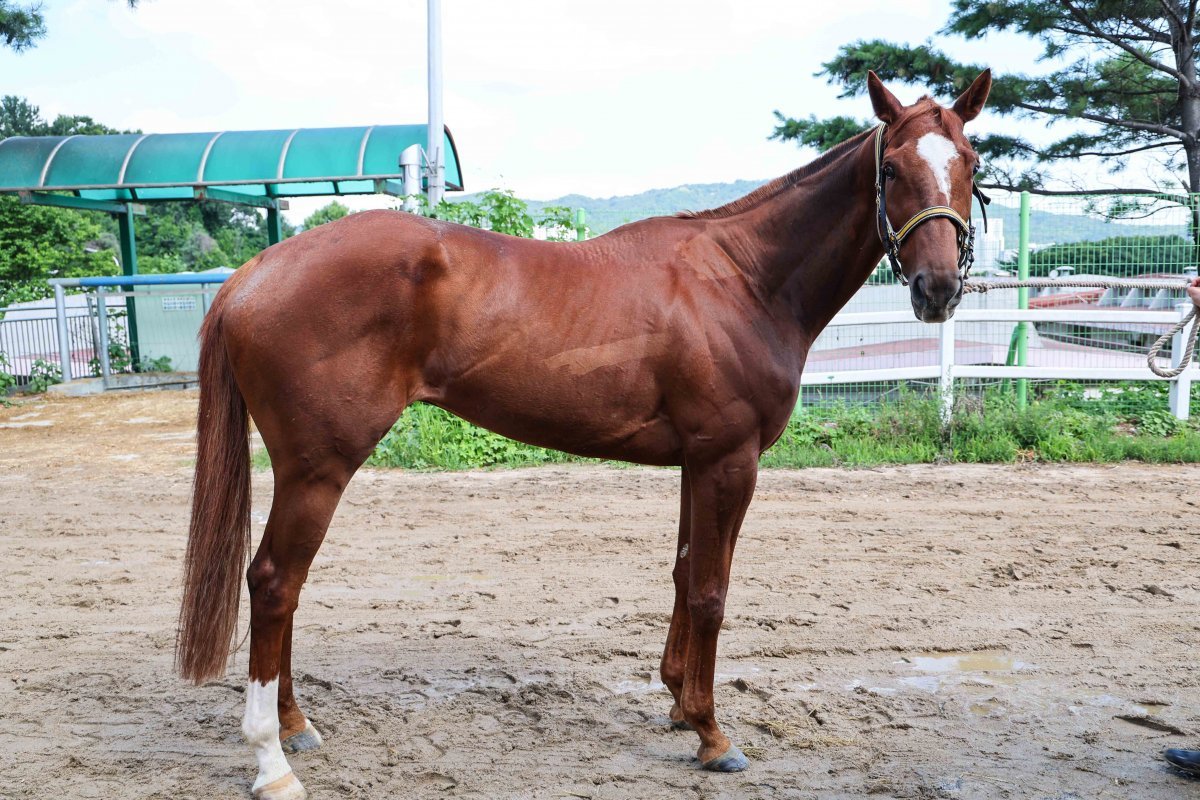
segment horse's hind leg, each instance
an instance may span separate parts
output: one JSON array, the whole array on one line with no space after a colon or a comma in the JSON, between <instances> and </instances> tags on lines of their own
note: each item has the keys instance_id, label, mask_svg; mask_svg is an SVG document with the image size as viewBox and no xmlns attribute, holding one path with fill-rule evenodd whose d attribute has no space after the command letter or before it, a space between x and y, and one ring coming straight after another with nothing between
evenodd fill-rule
<instances>
[{"instance_id":1,"label":"horse's hind leg","mask_svg":"<svg viewBox=\"0 0 1200 800\"><path fill-rule=\"evenodd\" d=\"M301 711L295 700L291 664L293 616L286 623L283 634L278 703L277 704L280 728L279 736L285 753L290 754L319 748L322 743L322 736Z\"/></svg>"},{"instance_id":2,"label":"horse's hind leg","mask_svg":"<svg viewBox=\"0 0 1200 800\"><path fill-rule=\"evenodd\" d=\"M661 678L675 700L669 715L674 728L689 729L690 725L684 718L681 703L683 689L688 640L690 635L690 620L687 603L689 580L689 563L687 559L690 543L691 501L687 471L684 467L681 476L681 506L675 564L672 575L675 591L674 607L660 668Z\"/></svg>"},{"instance_id":3,"label":"horse's hind leg","mask_svg":"<svg viewBox=\"0 0 1200 800\"><path fill-rule=\"evenodd\" d=\"M276 464L276 489L264 536L247 574L251 600L251 638L249 674L243 732L256 754L259 769L252 791L261 800L294 800L306 794L287 762L280 739L280 706L290 713L289 723L295 727L297 710L291 693L290 648L285 659L285 637L291 633L291 620L303 584L345 486L356 468L332 459L318 469L295 470Z\"/></svg>"}]
</instances>

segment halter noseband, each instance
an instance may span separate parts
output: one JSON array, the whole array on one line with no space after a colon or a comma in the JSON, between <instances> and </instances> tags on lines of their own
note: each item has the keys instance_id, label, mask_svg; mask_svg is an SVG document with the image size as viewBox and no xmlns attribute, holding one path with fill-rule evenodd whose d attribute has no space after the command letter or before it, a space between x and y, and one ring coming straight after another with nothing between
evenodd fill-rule
<instances>
[{"instance_id":1,"label":"halter noseband","mask_svg":"<svg viewBox=\"0 0 1200 800\"><path fill-rule=\"evenodd\" d=\"M877 230L893 273L901 285L908 285L908 280L903 274L899 258L899 251L905 239L920 225L934 218L945 218L954 223L959 253L958 266L961 280L966 281L974 261L974 239L975 227L969 220L965 220L952 208L944 205L927 207L913 215L898 231L894 230L887 216L886 201L886 178L884 174L884 135L887 125L881 124L875 130L874 139L876 178ZM986 205L992 202L972 180L972 194L979 199L985 233L987 229Z\"/></svg>"}]
</instances>

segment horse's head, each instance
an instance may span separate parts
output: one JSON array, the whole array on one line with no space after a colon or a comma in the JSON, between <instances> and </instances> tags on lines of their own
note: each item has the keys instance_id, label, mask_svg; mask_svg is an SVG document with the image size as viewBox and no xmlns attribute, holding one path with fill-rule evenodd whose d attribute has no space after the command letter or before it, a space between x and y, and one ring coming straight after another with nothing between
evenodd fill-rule
<instances>
[{"instance_id":1,"label":"horse's head","mask_svg":"<svg viewBox=\"0 0 1200 800\"><path fill-rule=\"evenodd\" d=\"M871 71L868 75L868 88L876 117L887 126L880 132L876 197L886 218L878 221L889 259L909 284L914 313L924 322L942 322L951 317L961 298L970 243L968 230L973 192L973 175L978 168L979 158L964 134L964 126L981 112L991 87L990 70L982 72L949 109L926 96L909 106L904 106Z\"/></svg>"}]
</instances>

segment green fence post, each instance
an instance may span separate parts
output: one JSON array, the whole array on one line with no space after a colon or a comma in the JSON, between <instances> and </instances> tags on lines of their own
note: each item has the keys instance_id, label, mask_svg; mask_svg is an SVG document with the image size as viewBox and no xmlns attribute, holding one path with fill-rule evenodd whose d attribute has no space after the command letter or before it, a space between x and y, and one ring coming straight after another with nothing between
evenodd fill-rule
<instances>
[{"instance_id":1,"label":"green fence post","mask_svg":"<svg viewBox=\"0 0 1200 800\"><path fill-rule=\"evenodd\" d=\"M583 241L586 237L585 209L577 207L575 215L575 228L577 241Z\"/></svg>"},{"instance_id":2,"label":"green fence post","mask_svg":"<svg viewBox=\"0 0 1200 800\"><path fill-rule=\"evenodd\" d=\"M134 206L126 204L123 211L116 214L119 232L122 273L128 276L138 275L137 254L134 221ZM135 372L140 361L140 352L137 323L135 298L126 296L127 324L131 361ZM129 287L129 291L133 291L136 287Z\"/></svg>"},{"instance_id":3,"label":"green fence post","mask_svg":"<svg viewBox=\"0 0 1200 800\"><path fill-rule=\"evenodd\" d=\"M1028 280L1029 274L1030 192L1024 190L1020 197L1020 216L1018 254L1018 278L1022 281ZM1019 368L1027 365L1027 339L1028 321L1021 321L1017 324L1016 335L1016 361ZM1020 378L1017 382L1017 404L1020 409L1026 408L1028 400L1028 379ZM1023 310L1028 309L1029 288L1018 288L1018 308Z\"/></svg>"}]
</instances>

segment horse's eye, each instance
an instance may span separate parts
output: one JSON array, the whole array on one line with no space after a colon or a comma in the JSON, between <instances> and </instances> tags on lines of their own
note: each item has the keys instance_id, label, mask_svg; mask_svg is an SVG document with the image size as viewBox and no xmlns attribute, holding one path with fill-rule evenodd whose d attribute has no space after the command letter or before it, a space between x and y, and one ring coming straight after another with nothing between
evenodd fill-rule
<instances>
[{"instance_id":1,"label":"horse's eye","mask_svg":"<svg viewBox=\"0 0 1200 800\"><path fill-rule=\"evenodd\" d=\"M974 165L972 171L972 175L976 175L980 172L981 168L981 164L977 161Z\"/></svg>"},{"instance_id":2,"label":"horse's eye","mask_svg":"<svg viewBox=\"0 0 1200 800\"><path fill-rule=\"evenodd\" d=\"M886 179L894 179L896 175L894 167L890 164L886 164L883 169L883 173Z\"/></svg>"}]
</instances>

